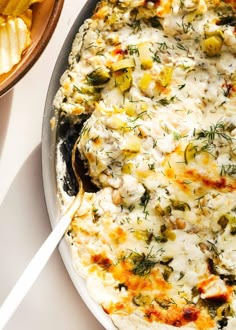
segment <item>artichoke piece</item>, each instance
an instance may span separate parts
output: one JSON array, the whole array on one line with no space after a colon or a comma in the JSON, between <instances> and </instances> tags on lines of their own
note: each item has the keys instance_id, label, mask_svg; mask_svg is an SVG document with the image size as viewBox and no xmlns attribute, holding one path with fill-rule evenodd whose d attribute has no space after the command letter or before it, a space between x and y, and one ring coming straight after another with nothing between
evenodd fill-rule
<instances>
[{"instance_id":1,"label":"artichoke piece","mask_svg":"<svg viewBox=\"0 0 236 330\"><path fill-rule=\"evenodd\" d=\"M163 30L162 23L161 25L159 17L155 16L151 17L148 19L148 20L153 28L157 28Z\"/></svg>"},{"instance_id":2,"label":"artichoke piece","mask_svg":"<svg viewBox=\"0 0 236 330\"><path fill-rule=\"evenodd\" d=\"M223 230L227 227L229 220L227 216L228 215L222 215L218 221L217 223L220 225Z\"/></svg>"},{"instance_id":3,"label":"artichoke piece","mask_svg":"<svg viewBox=\"0 0 236 330\"><path fill-rule=\"evenodd\" d=\"M146 241L147 237L147 232L149 231L141 230L136 230L134 233L134 237L139 240L143 240Z\"/></svg>"},{"instance_id":4,"label":"artichoke piece","mask_svg":"<svg viewBox=\"0 0 236 330\"><path fill-rule=\"evenodd\" d=\"M183 211L183 212L188 210L190 211L191 209L188 203L179 201L177 200L171 200L171 204L174 210L176 210Z\"/></svg>"},{"instance_id":5,"label":"artichoke piece","mask_svg":"<svg viewBox=\"0 0 236 330\"><path fill-rule=\"evenodd\" d=\"M167 228L166 225L162 225L160 228L160 233L161 231L162 236L168 240L174 241L176 239L176 235L174 231Z\"/></svg>"},{"instance_id":6,"label":"artichoke piece","mask_svg":"<svg viewBox=\"0 0 236 330\"><path fill-rule=\"evenodd\" d=\"M89 98L86 102L93 101L98 101L101 97L101 88L95 87L96 86L86 85L82 85L78 87L75 84L74 86L74 91L76 91L81 94L85 94L90 97Z\"/></svg>"},{"instance_id":7,"label":"artichoke piece","mask_svg":"<svg viewBox=\"0 0 236 330\"><path fill-rule=\"evenodd\" d=\"M131 117L136 115L136 108L133 102L128 102L125 107L125 111L128 116L132 116Z\"/></svg>"},{"instance_id":8,"label":"artichoke piece","mask_svg":"<svg viewBox=\"0 0 236 330\"><path fill-rule=\"evenodd\" d=\"M133 168L133 164L128 162L124 164L122 168L122 173L127 174L132 174Z\"/></svg>"},{"instance_id":9,"label":"artichoke piece","mask_svg":"<svg viewBox=\"0 0 236 330\"><path fill-rule=\"evenodd\" d=\"M161 207L159 203L155 206L155 209L156 213L160 216L167 216L171 215L171 211L172 211L170 206L168 206L164 208Z\"/></svg>"},{"instance_id":10,"label":"artichoke piece","mask_svg":"<svg viewBox=\"0 0 236 330\"><path fill-rule=\"evenodd\" d=\"M189 143L185 149L184 154L184 158L186 166L191 160L193 160L195 158L197 151L196 145L195 147L192 143Z\"/></svg>"},{"instance_id":11,"label":"artichoke piece","mask_svg":"<svg viewBox=\"0 0 236 330\"><path fill-rule=\"evenodd\" d=\"M128 58L121 60L117 62L113 63L111 67L113 71L116 71L124 69L131 68L135 67L135 63L133 58Z\"/></svg>"},{"instance_id":12,"label":"artichoke piece","mask_svg":"<svg viewBox=\"0 0 236 330\"><path fill-rule=\"evenodd\" d=\"M171 257L169 258L166 259L168 260L164 260L160 261L160 264L163 265L163 271L162 275L165 281L168 281L170 276L173 271L173 267L169 266L169 262L170 264L173 260L173 258Z\"/></svg>"},{"instance_id":13,"label":"artichoke piece","mask_svg":"<svg viewBox=\"0 0 236 330\"><path fill-rule=\"evenodd\" d=\"M232 235L236 235L236 217L232 215L231 216L231 217L229 221L230 225L230 232Z\"/></svg>"},{"instance_id":14,"label":"artichoke piece","mask_svg":"<svg viewBox=\"0 0 236 330\"><path fill-rule=\"evenodd\" d=\"M214 35L211 35L206 38L203 42L203 49L207 55L207 56L212 57L219 55L222 47L223 45L223 36L221 31L216 31Z\"/></svg>"},{"instance_id":15,"label":"artichoke piece","mask_svg":"<svg viewBox=\"0 0 236 330\"><path fill-rule=\"evenodd\" d=\"M216 23L218 25L223 25L236 26L236 16L223 16L221 17L220 17Z\"/></svg>"},{"instance_id":16,"label":"artichoke piece","mask_svg":"<svg viewBox=\"0 0 236 330\"><path fill-rule=\"evenodd\" d=\"M171 83L172 79L173 71L173 67L165 66L164 67L161 71L160 71L158 76L157 79L157 83L159 83L162 87L166 87Z\"/></svg>"},{"instance_id":17,"label":"artichoke piece","mask_svg":"<svg viewBox=\"0 0 236 330\"><path fill-rule=\"evenodd\" d=\"M95 93L99 93L100 91L100 89L90 85L81 85L78 89L75 85L75 89L83 94L93 95Z\"/></svg>"},{"instance_id":18,"label":"artichoke piece","mask_svg":"<svg viewBox=\"0 0 236 330\"><path fill-rule=\"evenodd\" d=\"M149 42L144 42L137 45L139 53L142 70L143 68L144 70L152 68L153 64L153 54L150 49L151 45Z\"/></svg>"},{"instance_id":19,"label":"artichoke piece","mask_svg":"<svg viewBox=\"0 0 236 330\"><path fill-rule=\"evenodd\" d=\"M132 76L132 72L131 69L127 69L122 72L116 75L115 80L116 84L120 89L123 92L128 91L132 85L133 80Z\"/></svg>"},{"instance_id":20,"label":"artichoke piece","mask_svg":"<svg viewBox=\"0 0 236 330\"><path fill-rule=\"evenodd\" d=\"M153 79L151 74L145 72L141 79L140 80L138 85L141 91L143 92L147 91L147 90L149 87Z\"/></svg>"},{"instance_id":21,"label":"artichoke piece","mask_svg":"<svg viewBox=\"0 0 236 330\"><path fill-rule=\"evenodd\" d=\"M133 297L133 303L137 306L141 306L150 305L150 304L152 300L150 296L146 295L144 295L140 293L141 294L137 294L139 295Z\"/></svg>"},{"instance_id":22,"label":"artichoke piece","mask_svg":"<svg viewBox=\"0 0 236 330\"><path fill-rule=\"evenodd\" d=\"M229 223L230 228L230 232L232 235L236 235L236 216L230 213L225 213L227 214L222 215L218 221L218 224L223 228L221 229L225 229Z\"/></svg>"},{"instance_id":23,"label":"artichoke piece","mask_svg":"<svg viewBox=\"0 0 236 330\"><path fill-rule=\"evenodd\" d=\"M106 83L110 80L111 77L110 70L109 70L105 67L99 67L97 68L87 75L87 79L88 83L94 86L97 86L102 85Z\"/></svg>"},{"instance_id":24,"label":"artichoke piece","mask_svg":"<svg viewBox=\"0 0 236 330\"><path fill-rule=\"evenodd\" d=\"M126 140L122 149L125 153L138 153L140 151L141 145L141 139L138 137L134 135L132 136L128 136L130 137Z\"/></svg>"}]
</instances>

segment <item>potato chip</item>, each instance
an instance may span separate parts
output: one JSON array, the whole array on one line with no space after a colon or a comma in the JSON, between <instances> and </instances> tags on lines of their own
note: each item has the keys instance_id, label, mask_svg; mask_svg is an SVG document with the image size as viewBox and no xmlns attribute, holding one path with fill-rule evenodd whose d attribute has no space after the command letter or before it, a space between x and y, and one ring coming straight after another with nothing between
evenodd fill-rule
<instances>
[{"instance_id":1,"label":"potato chip","mask_svg":"<svg viewBox=\"0 0 236 330\"><path fill-rule=\"evenodd\" d=\"M20 15L19 14L20 19L21 17L30 31L32 24L32 9L28 9Z\"/></svg>"},{"instance_id":2,"label":"potato chip","mask_svg":"<svg viewBox=\"0 0 236 330\"><path fill-rule=\"evenodd\" d=\"M10 17L5 17L5 22L0 25L0 74L6 73L6 72L10 71L12 67L20 61L22 53L31 43L30 35L30 31L28 30L27 26L22 18L18 17L8 16Z\"/></svg>"},{"instance_id":3,"label":"potato chip","mask_svg":"<svg viewBox=\"0 0 236 330\"><path fill-rule=\"evenodd\" d=\"M32 4L38 2L42 2L42 0L0 0L0 14L7 15L12 15L16 16L21 14L25 12Z\"/></svg>"},{"instance_id":4,"label":"potato chip","mask_svg":"<svg viewBox=\"0 0 236 330\"><path fill-rule=\"evenodd\" d=\"M5 17L1 15L0 16L0 26L5 23Z\"/></svg>"}]
</instances>

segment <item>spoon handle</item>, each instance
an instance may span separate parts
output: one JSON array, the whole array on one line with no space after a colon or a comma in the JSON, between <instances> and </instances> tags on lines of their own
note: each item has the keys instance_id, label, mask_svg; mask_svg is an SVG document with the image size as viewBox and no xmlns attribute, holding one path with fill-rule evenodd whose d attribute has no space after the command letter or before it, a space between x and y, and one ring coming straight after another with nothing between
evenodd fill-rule
<instances>
[{"instance_id":1,"label":"spoon handle","mask_svg":"<svg viewBox=\"0 0 236 330\"><path fill-rule=\"evenodd\" d=\"M46 240L32 259L18 280L13 288L8 295L0 308L0 329L3 329L33 284L46 264L53 252L63 236L71 221L71 219L75 212L81 205L81 190L74 199L71 205L68 210L58 223Z\"/></svg>"}]
</instances>

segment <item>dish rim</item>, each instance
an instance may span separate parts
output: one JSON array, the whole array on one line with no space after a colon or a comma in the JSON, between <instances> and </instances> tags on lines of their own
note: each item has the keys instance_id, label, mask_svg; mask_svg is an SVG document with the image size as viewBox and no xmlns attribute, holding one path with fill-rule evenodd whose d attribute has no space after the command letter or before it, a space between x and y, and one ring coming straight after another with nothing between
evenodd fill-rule
<instances>
[{"instance_id":1,"label":"dish rim","mask_svg":"<svg viewBox=\"0 0 236 330\"><path fill-rule=\"evenodd\" d=\"M64 0L55 0L49 17L41 38L39 40L36 45L32 50L29 55L29 60L28 60L13 73L12 76L3 81L0 85L0 97L2 96L12 89L25 75L33 66L37 61L42 54L44 50L49 42L53 34L58 22L64 4ZM18 65L21 63L19 61Z\"/></svg>"},{"instance_id":2,"label":"dish rim","mask_svg":"<svg viewBox=\"0 0 236 330\"><path fill-rule=\"evenodd\" d=\"M60 218L59 207L59 203L57 199L55 159L56 135L56 129L51 129L50 121L54 114L53 100L60 86L60 79L62 75L68 67L68 57L76 34L85 20L90 17L97 4L100 0L87 0L84 6L75 20L65 40L57 58L49 84L48 90L45 103L42 130L42 170L44 194L49 218L52 228L54 228ZM105 329L110 330L117 329L109 317L98 303L95 302L90 296L86 285L86 281L76 273L72 263L72 258L69 245L64 236L59 245L58 248L67 271L77 291L87 307Z\"/></svg>"}]
</instances>

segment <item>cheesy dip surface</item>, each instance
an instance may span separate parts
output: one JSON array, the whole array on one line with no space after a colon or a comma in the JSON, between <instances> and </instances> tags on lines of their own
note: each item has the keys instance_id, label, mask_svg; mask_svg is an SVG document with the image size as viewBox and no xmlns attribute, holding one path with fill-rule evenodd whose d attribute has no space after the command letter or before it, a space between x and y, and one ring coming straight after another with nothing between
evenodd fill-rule
<instances>
[{"instance_id":1,"label":"cheesy dip surface","mask_svg":"<svg viewBox=\"0 0 236 330\"><path fill-rule=\"evenodd\" d=\"M86 279L89 292L111 318L118 329L196 329L200 330L221 329L236 330L236 86L236 17L234 1L210 0L161 0L157 1L129 0L104 0L99 3L92 17L85 21L75 39L69 59L69 67L61 79L61 86L54 103L59 119L59 134L57 156L57 166L59 197L64 208L76 190L71 169L71 153L74 143L89 176L99 190L84 193L82 205L74 216L67 234L72 252L73 263L79 275Z\"/></svg>"}]
</instances>

